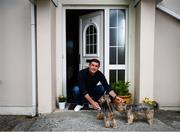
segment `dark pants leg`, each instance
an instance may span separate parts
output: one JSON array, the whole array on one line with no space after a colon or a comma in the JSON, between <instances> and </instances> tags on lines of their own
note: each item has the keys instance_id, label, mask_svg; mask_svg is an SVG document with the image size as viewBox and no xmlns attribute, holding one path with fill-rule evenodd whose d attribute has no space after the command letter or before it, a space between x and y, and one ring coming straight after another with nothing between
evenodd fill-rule
<instances>
[{"instance_id":1,"label":"dark pants leg","mask_svg":"<svg viewBox=\"0 0 180 132\"><path fill-rule=\"evenodd\" d=\"M104 95L105 91L104 87L101 85L97 85L99 86L96 86L92 92L93 93L90 93L93 99L93 100L97 102L100 98L100 97Z\"/></svg>"},{"instance_id":2,"label":"dark pants leg","mask_svg":"<svg viewBox=\"0 0 180 132\"><path fill-rule=\"evenodd\" d=\"M82 104L87 103L89 102L84 98L80 92L80 90L79 86L75 86L74 88L73 86L72 93L73 91L73 96L75 100L76 103L80 105L84 105ZM99 85L95 87L91 93L89 93L90 95L93 99L93 100L97 102L104 93L105 91L104 87L101 85Z\"/></svg>"},{"instance_id":3,"label":"dark pants leg","mask_svg":"<svg viewBox=\"0 0 180 132\"><path fill-rule=\"evenodd\" d=\"M80 90L79 86L74 86L72 90L73 96L75 100L75 104L76 103L79 105L84 105L82 104L87 103L86 99L84 98L80 92Z\"/></svg>"}]
</instances>

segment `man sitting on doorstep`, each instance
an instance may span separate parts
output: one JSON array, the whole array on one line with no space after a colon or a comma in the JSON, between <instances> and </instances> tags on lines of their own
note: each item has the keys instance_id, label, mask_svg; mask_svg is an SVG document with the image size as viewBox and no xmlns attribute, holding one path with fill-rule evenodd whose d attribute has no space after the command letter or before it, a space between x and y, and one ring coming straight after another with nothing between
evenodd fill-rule
<instances>
[{"instance_id":1,"label":"man sitting on doorstep","mask_svg":"<svg viewBox=\"0 0 180 132\"><path fill-rule=\"evenodd\" d=\"M111 89L110 84L109 86L105 77L101 71L99 71L100 63L100 61L96 59L91 59L89 63L89 67L79 71L78 78L78 85L74 87L73 86L72 92L73 90L73 95L75 99L77 104L75 108L74 107L74 111L78 111L82 109L85 102L86 102L90 103L93 107L93 109L99 109L100 107L98 103L98 101L103 94L104 96L104 93L109 94L113 99L117 99L115 100L120 103L124 101L119 97L115 95L117 94ZM100 81L102 85L97 85Z\"/></svg>"}]
</instances>

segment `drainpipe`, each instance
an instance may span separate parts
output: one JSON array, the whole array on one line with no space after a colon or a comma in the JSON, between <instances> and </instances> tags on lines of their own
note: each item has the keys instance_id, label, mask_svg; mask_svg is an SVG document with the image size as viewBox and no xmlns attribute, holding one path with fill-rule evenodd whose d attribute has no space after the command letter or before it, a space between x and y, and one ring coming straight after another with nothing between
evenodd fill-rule
<instances>
[{"instance_id":1,"label":"drainpipe","mask_svg":"<svg viewBox=\"0 0 180 132\"><path fill-rule=\"evenodd\" d=\"M35 25L36 27L35 22L35 6L32 2L31 5L31 39L32 55L32 111L31 115L34 116L36 116L37 112L36 96L36 36L35 27L36 29Z\"/></svg>"}]
</instances>

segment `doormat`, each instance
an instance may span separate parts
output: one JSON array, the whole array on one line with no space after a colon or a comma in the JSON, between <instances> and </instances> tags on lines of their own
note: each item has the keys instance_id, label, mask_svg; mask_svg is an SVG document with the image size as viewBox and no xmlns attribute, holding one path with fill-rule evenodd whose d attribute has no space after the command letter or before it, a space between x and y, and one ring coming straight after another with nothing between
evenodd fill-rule
<instances>
[{"instance_id":1,"label":"doormat","mask_svg":"<svg viewBox=\"0 0 180 132\"><path fill-rule=\"evenodd\" d=\"M68 110L74 110L74 109L77 104L73 103L70 103L69 108L68 106ZM89 108L88 104L84 104L84 107L80 110L95 110L93 108Z\"/></svg>"}]
</instances>

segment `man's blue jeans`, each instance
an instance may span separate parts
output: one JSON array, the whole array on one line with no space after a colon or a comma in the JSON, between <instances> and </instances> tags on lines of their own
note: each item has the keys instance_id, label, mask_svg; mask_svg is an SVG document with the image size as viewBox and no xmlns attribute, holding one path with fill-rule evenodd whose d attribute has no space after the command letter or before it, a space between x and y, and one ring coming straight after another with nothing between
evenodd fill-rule
<instances>
[{"instance_id":1,"label":"man's blue jeans","mask_svg":"<svg viewBox=\"0 0 180 132\"><path fill-rule=\"evenodd\" d=\"M82 105L86 103L90 103L84 98L85 97L81 94L79 86L74 86L72 90L75 101L77 104ZM93 100L97 102L104 93L105 91L104 87L101 85L99 85L95 87L93 91L91 91L90 95Z\"/></svg>"}]
</instances>

